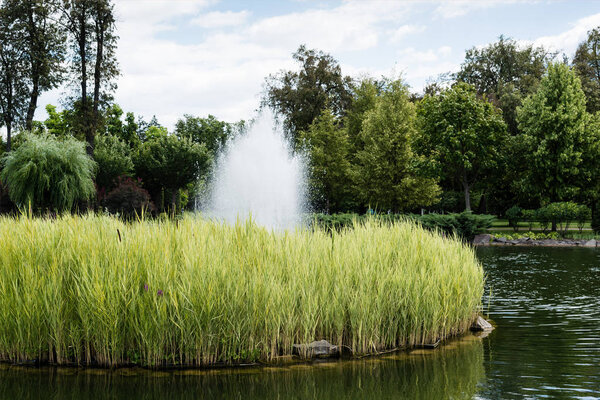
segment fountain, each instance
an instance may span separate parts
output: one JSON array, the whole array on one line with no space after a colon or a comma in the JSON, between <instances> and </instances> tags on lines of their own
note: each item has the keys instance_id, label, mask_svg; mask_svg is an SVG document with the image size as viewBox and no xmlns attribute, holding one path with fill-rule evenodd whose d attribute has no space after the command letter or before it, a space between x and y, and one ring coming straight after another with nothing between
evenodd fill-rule
<instances>
[{"instance_id":1,"label":"fountain","mask_svg":"<svg viewBox=\"0 0 600 400\"><path fill-rule=\"evenodd\" d=\"M203 211L210 217L234 223L239 219L244 220L250 217L256 223L275 230L286 230L293 229L301 224L303 210L305 203L305 192L304 163L301 156L292 154L283 134L274 129L275 124L271 115L264 113L253 122L248 130L232 141L218 158L207 203Z\"/></svg>"}]
</instances>

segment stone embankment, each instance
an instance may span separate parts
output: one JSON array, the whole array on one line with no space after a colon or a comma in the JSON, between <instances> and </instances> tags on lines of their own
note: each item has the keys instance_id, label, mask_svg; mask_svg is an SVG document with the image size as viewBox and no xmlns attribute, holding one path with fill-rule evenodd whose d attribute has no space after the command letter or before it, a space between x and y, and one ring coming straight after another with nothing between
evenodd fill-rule
<instances>
[{"instance_id":1,"label":"stone embankment","mask_svg":"<svg viewBox=\"0 0 600 400\"><path fill-rule=\"evenodd\" d=\"M537 246L560 247L587 247L591 248L600 247L600 241L596 241L595 239L587 240L583 239L579 240L567 239L541 239L537 240L526 237L515 239L508 239L505 237L499 237L489 234L483 234L481 235L476 235L473 241L473 245L480 246Z\"/></svg>"}]
</instances>

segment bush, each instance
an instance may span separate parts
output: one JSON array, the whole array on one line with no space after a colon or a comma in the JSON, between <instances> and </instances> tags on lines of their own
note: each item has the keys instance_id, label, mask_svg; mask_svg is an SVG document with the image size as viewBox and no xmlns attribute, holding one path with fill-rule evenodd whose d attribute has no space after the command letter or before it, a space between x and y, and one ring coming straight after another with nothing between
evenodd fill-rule
<instances>
[{"instance_id":1,"label":"bush","mask_svg":"<svg viewBox=\"0 0 600 400\"><path fill-rule=\"evenodd\" d=\"M124 142L120 140L115 136L109 135L96 136L94 152L94 158L98 165L96 177L96 184L99 189L109 190L117 185L117 179L122 176L129 176L132 172L134 167L130 152L130 147Z\"/></svg>"},{"instance_id":2,"label":"bush","mask_svg":"<svg viewBox=\"0 0 600 400\"><path fill-rule=\"evenodd\" d=\"M122 216L126 218L131 218L137 215L140 215L145 212L155 212L154 206L151 202L149 193L141 187L141 180L136 181L128 177L119 177L117 187L108 193L104 199L103 204L109 212Z\"/></svg>"},{"instance_id":3,"label":"bush","mask_svg":"<svg viewBox=\"0 0 600 400\"><path fill-rule=\"evenodd\" d=\"M314 220L314 225L324 229L340 230L346 227L350 227L354 224L361 224L370 219L386 223L393 223L405 220L411 220L419 223L425 228L429 230L436 230L448 235L456 235L470 241L476 234L485 233L490 226L494 217L490 215L479 215L468 212L464 212L459 214L437 214L433 213L424 215L408 214L378 214L374 215L344 214L316 214L313 216Z\"/></svg>"},{"instance_id":4,"label":"bush","mask_svg":"<svg viewBox=\"0 0 600 400\"><path fill-rule=\"evenodd\" d=\"M93 180L96 164L86 153L85 144L73 138L59 139L46 134L40 135L24 134L24 139L17 149L3 156L3 169L0 177L8 189L9 197L17 206L26 207L30 204L35 207L42 208L49 208L59 211L71 209L77 201L83 201L91 199L95 193L95 188Z\"/></svg>"},{"instance_id":5,"label":"bush","mask_svg":"<svg viewBox=\"0 0 600 400\"><path fill-rule=\"evenodd\" d=\"M468 241L472 241L475 235L486 232L491 225L494 218L492 215L476 214L469 212L464 212L459 214L427 214L422 216L418 216L417 219L425 228L432 230L438 230L448 235L454 234Z\"/></svg>"},{"instance_id":6,"label":"bush","mask_svg":"<svg viewBox=\"0 0 600 400\"><path fill-rule=\"evenodd\" d=\"M508 220L509 225L513 228L515 232L518 231L518 223L522 217L521 208L517 206L513 206L505 212L505 216Z\"/></svg>"},{"instance_id":7,"label":"bush","mask_svg":"<svg viewBox=\"0 0 600 400\"><path fill-rule=\"evenodd\" d=\"M600 204L596 204L593 215L592 214L591 227L595 234L600 234Z\"/></svg>"},{"instance_id":8,"label":"bush","mask_svg":"<svg viewBox=\"0 0 600 400\"><path fill-rule=\"evenodd\" d=\"M522 221L523 220L528 222L528 227L529 231L532 231L534 222L536 221L537 217L536 210L521 210Z\"/></svg>"},{"instance_id":9,"label":"bush","mask_svg":"<svg viewBox=\"0 0 600 400\"><path fill-rule=\"evenodd\" d=\"M591 211L587 206L583 205L578 205L575 214L575 219L577 223L577 226L580 232L582 232L586 222L591 219Z\"/></svg>"},{"instance_id":10,"label":"bush","mask_svg":"<svg viewBox=\"0 0 600 400\"><path fill-rule=\"evenodd\" d=\"M569 224L577 218L579 207L576 203L570 202L554 202L556 203L551 203L545 207L545 212L548 220L557 225L563 236L568 230Z\"/></svg>"}]
</instances>

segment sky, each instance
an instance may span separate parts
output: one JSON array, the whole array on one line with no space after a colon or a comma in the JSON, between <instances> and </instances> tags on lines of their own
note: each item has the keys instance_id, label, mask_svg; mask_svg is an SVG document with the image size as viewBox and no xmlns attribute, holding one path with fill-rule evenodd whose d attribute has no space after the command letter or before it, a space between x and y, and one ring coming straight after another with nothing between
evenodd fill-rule
<instances>
[{"instance_id":1,"label":"sky","mask_svg":"<svg viewBox=\"0 0 600 400\"><path fill-rule=\"evenodd\" d=\"M116 31L119 36L117 55L121 73L114 99L125 111L131 111L149 120L154 114L160 123L170 129L185 114L200 116L212 115L229 122L252 118L259 104L265 77L281 70L296 68L291 56L300 44L327 52L340 62L343 73L352 77L373 76L402 77L415 92L421 91L426 83L440 74L457 70L464 58L465 50L493 42L502 34L523 43L535 43L572 57L579 42L585 39L587 31L600 25L600 1L569 0L505 1L490 0L454 1L345 0L331 1L307 0L115 0ZM46 119L44 106L49 103L58 105L70 89L64 87L42 94L35 119Z\"/></svg>"}]
</instances>

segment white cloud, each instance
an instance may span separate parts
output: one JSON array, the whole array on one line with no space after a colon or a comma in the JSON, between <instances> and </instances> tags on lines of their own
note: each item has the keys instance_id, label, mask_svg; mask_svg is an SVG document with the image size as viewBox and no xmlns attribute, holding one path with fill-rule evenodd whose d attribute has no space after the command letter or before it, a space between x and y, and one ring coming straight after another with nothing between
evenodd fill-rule
<instances>
[{"instance_id":1,"label":"white cloud","mask_svg":"<svg viewBox=\"0 0 600 400\"><path fill-rule=\"evenodd\" d=\"M532 41L535 46L543 46L546 48L554 51L563 52L569 56L572 56L575 52L578 44L586 39L588 31L600 25L600 13L599 13L578 20L574 23L572 28L557 35L540 37Z\"/></svg>"},{"instance_id":2,"label":"white cloud","mask_svg":"<svg viewBox=\"0 0 600 400\"><path fill-rule=\"evenodd\" d=\"M435 9L434 14L437 18L447 19L459 17L469 14L471 12L490 8L494 7L507 5L519 2L535 2L531 0L445 0Z\"/></svg>"},{"instance_id":3,"label":"white cloud","mask_svg":"<svg viewBox=\"0 0 600 400\"><path fill-rule=\"evenodd\" d=\"M412 34L424 32L426 30L426 26L422 25L415 25L411 24L409 25L404 25L400 27L389 32L389 37L388 41L393 44L400 42L407 36Z\"/></svg>"},{"instance_id":4,"label":"white cloud","mask_svg":"<svg viewBox=\"0 0 600 400\"><path fill-rule=\"evenodd\" d=\"M251 13L245 10L239 12L225 11L227 12L216 11L203 14L191 20L190 24L207 29L228 27L241 25L246 22Z\"/></svg>"}]
</instances>

